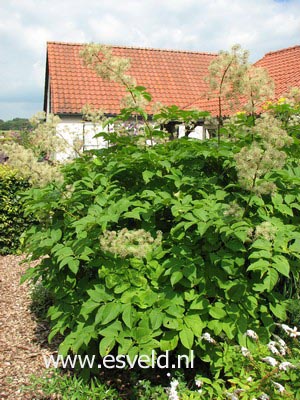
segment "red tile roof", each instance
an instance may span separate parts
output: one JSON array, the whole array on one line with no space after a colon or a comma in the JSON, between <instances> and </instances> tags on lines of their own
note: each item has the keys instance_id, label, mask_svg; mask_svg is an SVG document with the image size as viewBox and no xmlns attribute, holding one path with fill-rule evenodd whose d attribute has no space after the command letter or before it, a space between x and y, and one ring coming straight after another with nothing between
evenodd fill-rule
<instances>
[{"instance_id":1,"label":"red tile roof","mask_svg":"<svg viewBox=\"0 0 300 400\"><path fill-rule=\"evenodd\" d=\"M209 99L208 95L209 91L208 85L204 79L208 74L208 65L218 54L186 51L150 49L144 48L112 46L114 55L130 59L131 66L128 73L136 79L138 85L143 86L151 93L154 102L160 102L165 105L175 104L181 108L190 109L196 109L209 111L214 115L218 115L218 102L217 98ZM49 42L47 47L48 73L51 90L51 112L57 114L81 114L82 107L87 104L100 108L109 114L119 113L121 100L126 93L124 88L117 83L105 81L84 65L79 53L85 45L56 42ZM268 53L260 60L255 63L256 66L266 68L275 82L277 98L281 97L293 86L300 87L300 46L292 47ZM225 114L231 114L230 110L223 109Z\"/></svg>"},{"instance_id":2,"label":"red tile roof","mask_svg":"<svg viewBox=\"0 0 300 400\"><path fill-rule=\"evenodd\" d=\"M258 67L261 67L267 70L270 77L274 80L275 88L275 99L278 99L288 93L291 87L300 87L300 46L295 46L267 53L261 60L257 61L254 65ZM193 102L188 108L194 108L211 112L212 115L219 115L218 102L218 98L213 98L209 99L208 95L203 94L200 98ZM231 109L223 103L222 106L223 115L228 115L238 111L240 107L237 105L236 109Z\"/></svg>"},{"instance_id":3,"label":"red tile roof","mask_svg":"<svg viewBox=\"0 0 300 400\"><path fill-rule=\"evenodd\" d=\"M263 58L255 63L255 65L261 67L265 68L273 79L275 84L275 95L277 99L289 92L290 88L295 87L300 87L300 46L299 45L287 48L280 50L267 53Z\"/></svg>"},{"instance_id":4,"label":"red tile roof","mask_svg":"<svg viewBox=\"0 0 300 400\"><path fill-rule=\"evenodd\" d=\"M143 86L151 93L154 102L160 102L165 105L176 105L183 108L194 102L204 93L208 91L208 84L203 80L208 73L208 66L217 54L185 51L167 50L112 46L114 55L130 59L131 66L127 73L136 79L138 85ZM83 106L87 103L103 110L107 113L114 114L119 112L121 99L125 94L125 90L118 83L105 81L97 76L95 72L84 66L79 53L83 49L83 44L76 44L53 42L49 42L47 47L48 75L50 79L51 95L51 112L57 114L80 114Z\"/></svg>"}]
</instances>

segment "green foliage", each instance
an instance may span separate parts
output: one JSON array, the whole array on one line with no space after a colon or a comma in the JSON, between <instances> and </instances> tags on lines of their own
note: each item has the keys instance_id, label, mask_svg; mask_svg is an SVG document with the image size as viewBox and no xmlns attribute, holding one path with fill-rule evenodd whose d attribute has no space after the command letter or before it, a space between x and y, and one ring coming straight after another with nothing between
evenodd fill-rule
<instances>
[{"instance_id":1,"label":"green foliage","mask_svg":"<svg viewBox=\"0 0 300 400\"><path fill-rule=\"evenodd\" d=\"M15 172L6 166L0 165L0 207L1 211L0 216L0 254L2 255L14 253L18 250L20 243L19 244L20 235L29 227L31 220L30 216L25 217L23 207L19 193L19 191L26 190L29 186L28 181L17 177Z\"/></svg>"},{"instance_id":2,"label":"green foliage","mask_svg":"<svg viewBox=\"0 0 300 400\"><path fill-rule=\"evenodd\" d=\"M78 159L65 167L65 184L61 187L49 186L43 189L33 189L26 195L27 213L33 213L42 223L30 229L25 238L27 249L33 259L45 256L38 267L28 271L27 277L40 278L55 300L48 313L52 323L51 340L58 332L66 337L60 347L60 353L93 353L97 348L101 356L114 352L131 356L169 350L182 355L193 349L198 358L217 366L219 352L209 351L201 345L201 335L204 328L220 339L226 336L243 344L245 331L251 327L266 341L274 329L274 320L286 320L286 295L293 297L298 287L293 283L299 281L300 234L299 229L299 186L300 170L292 157L283 169L270 171L259 179L273 182L279 187L276 195L267 194L259 196L243 189L239 184L235 167L235 155L245 145L245 141L232 142L224 141L219 147L214 140L202 141L183 139L161 145L141 147L133 143L118 145ZM154 242L158 231L162 231L162 242L146 254L121 256L102 247L100 240L107 231L121 232L124 228L133 231L141 229L150 234Z\"/></svg>"},{"instance_id":3,"label":"green foliage","mask_svg":"<svg viewBox=\"0 0 300 400\"><path fill-rule=\"evenodd\" d=\"M63 400L119 400L119 397L116 391L93 379L88 385L82 378L66 374L61 374L57 371L55 371L48 377L39 378L35 377L32 378L32 384L22 389L22 390L26 396L26 392L35 393L35 399L56 398Z\"/></svg>"},{"instance_id":4,"label":"green foliage","mask_svg":"<svg viewBox=\"0 0 300 400\"><path fill-rule=\"evenodd\" d=\"M27 130L32 128L32 126L29 120L24 118L14 118L14 119L6 121L0 120L0 132L1 130L5 131L14 130L20 131L18 130Z\"/></svg>"}]
</instances>

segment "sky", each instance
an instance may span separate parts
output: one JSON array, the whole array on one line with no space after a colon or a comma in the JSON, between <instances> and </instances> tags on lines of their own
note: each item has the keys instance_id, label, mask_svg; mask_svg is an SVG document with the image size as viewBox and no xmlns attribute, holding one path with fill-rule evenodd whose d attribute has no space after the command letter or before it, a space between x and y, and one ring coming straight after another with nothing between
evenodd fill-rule
<instances>
[{"instance_id":1,"label":"sky","mask_svg":"<svg viewBox=\"0 0 300 400\"><path fill-rule=\"evenodd\" d=\"M0 119L7 120L16 117L29 117L43 109L43 100L47 41L86 43L92 42L113 45L118 45L211 52L230 49L233 44L241 44L243 48L250 51L250 61L256 61L268 52L300 44L300 0L0 0Z\"/></svg>"}]
</instances>

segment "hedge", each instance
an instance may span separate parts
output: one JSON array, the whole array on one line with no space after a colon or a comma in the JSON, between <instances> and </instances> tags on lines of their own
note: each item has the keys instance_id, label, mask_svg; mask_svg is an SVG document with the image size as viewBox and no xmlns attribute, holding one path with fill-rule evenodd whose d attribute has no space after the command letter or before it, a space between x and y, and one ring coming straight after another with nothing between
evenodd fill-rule
<instances>
[{"instance_id":1,"label":"hedge","mask_svg":"<svg viewBox=\"0 0 300 400\"><path fill-rule=\"evenodd\" d=\"M1 211L0 216L0 255L13 254L19 249L20 237L24 230L28 228L30 224L30 218L24 216L23 206L20 200L19 192L28 188L29 184L27 180L17 177L16 173L10 168L4 165L0 165L0 207Z\"/></svg>"}]
</instances>

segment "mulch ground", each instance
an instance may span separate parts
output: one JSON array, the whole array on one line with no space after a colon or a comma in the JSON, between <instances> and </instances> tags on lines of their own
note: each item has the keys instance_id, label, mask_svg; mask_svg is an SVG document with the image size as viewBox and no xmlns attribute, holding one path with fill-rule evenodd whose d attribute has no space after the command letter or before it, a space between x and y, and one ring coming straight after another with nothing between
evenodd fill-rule
<instances>
[{"instance_id":1,"label":"mulch ground","mask_svg":"<svg viewBox=\"0 0 300 400\"><path fill-rule=\"evenodd\" d=\"M43 355L48 356L54 352L47 343L48 328L46 323L38 322L30 311L30 285L27 283L20 285L20 278L29 265L19 264L23 257L21 256L0 256L0 399L9 399L13 400L20 399L24 400L41 398L38 393L24 391L23 388L31 384L31 375L40 376L45 375L46 371L44 364Z\"/></svg>"}]
</instances>

